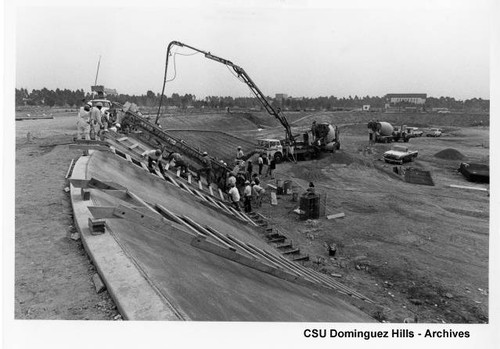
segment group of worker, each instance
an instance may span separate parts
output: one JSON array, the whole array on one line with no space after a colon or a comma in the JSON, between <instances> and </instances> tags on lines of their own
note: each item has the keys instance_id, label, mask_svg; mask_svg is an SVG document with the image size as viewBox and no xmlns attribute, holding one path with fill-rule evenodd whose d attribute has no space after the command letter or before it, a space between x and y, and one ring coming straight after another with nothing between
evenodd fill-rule
<instances>
[{"instance_id":1,"label":"group of worker","mask_svg":"<svg viewBox=\"0 0 500 349\"><path fill-rule=\"evenodd\" d=\"M155 167L157 167L162 175L165 176L165 170L163 164L163 152L160 148L146 151L141 154L142 157L146 157L148 161L148 169L151 173L155 173ZM175 152L171 152L166 158L166 163L169 164L169 168L179 169L182 176L188 173L188 167L186 162L181 154Z\"/></svg>"},{"instance_id":2,"label":"group of worker","mask_svg":"<svg viewBox=\"0 0 500 349\"><path fill-rule=\"evenodd\" d=\"M231 201L235 209L241 210L240 203L242 197L244 211L247 213L252 212L252 206L260 207L262 203L262 198L265 193L265 189L260 184L260 180L259 178L263 173L264 166L267 166L267 172L265 173L265 177L270 176L274 178L273 170L276 168L276 163L274 159L270 161L265 153L260 153L257 160L258 168L258 172L254 172L253 162L250 159L246 161L246 165L245 167L244 154L241 147L237 147L236 162L243 171L236 174L233 172L228 173L227 186L229 189L228 194L230 195Z\"/></svg>"},{"instance_id":3,"label":"group of worker","mask_svg":"<svg viewBox=\"0 0 500 349\"><path fill-rule=\"evenodd\" d=\"M77 139L94 140L98 139L102 132L106 132L108 130L109 122L109 114L102 112L103 105L102 102L97 102L94 106L91 102L87 102L84 98L82 101L83 104L80 108L78 113L77 128Z\"/></svg>"}]
</instances>

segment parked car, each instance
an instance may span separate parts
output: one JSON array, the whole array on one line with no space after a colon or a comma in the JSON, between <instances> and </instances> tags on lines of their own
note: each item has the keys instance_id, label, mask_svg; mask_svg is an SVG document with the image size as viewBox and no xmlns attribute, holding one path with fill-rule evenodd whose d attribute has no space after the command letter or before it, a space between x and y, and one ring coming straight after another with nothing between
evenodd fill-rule
<instances>
[{"instance_id":1,"label":"parked car","mask_svg":"<svg viewBox=\"0 0 500 349\"><path fill-rule=\"evenodd\" d=\"M418 155L418 151L410 151L407 147L399 145L395 145L391 150L387 151L383 154L384 161L388 163L397 164L401 165L406 162L410 162L414 160Z\"/></svg>"},{"instance_id":2,"label":"parked car","mask_svg":"<svg viewBox=\"0 0 500 349\"><path fill-rule=\"evenodd\" d=\"M442 131L440 129L436 128L432 128L426 135L428 137L440 137L442 135Z\"/></svg>"}]
</instances>

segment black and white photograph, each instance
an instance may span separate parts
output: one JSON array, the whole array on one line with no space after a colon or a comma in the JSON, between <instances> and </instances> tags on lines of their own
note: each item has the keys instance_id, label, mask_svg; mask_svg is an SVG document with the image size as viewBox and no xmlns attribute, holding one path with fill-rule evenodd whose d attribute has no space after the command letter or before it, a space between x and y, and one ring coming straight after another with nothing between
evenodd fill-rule
<instances>
[{"instance_id":1,"label":"black and white photograph","mask_svg":"<svg viewBox=\"0 0 500 349\"><path fill-rule=\"evenodd\" d=\"M3 302L3 341L7 348L98 348L177 347L242 348L419 347L494 348L499 346L498 317L498 201L489 173L495 173L495 116L498 112L499 2L486 0L378 1L275 0L97 1L5 0L2 169Z\"/></svg>"}]
</instances>

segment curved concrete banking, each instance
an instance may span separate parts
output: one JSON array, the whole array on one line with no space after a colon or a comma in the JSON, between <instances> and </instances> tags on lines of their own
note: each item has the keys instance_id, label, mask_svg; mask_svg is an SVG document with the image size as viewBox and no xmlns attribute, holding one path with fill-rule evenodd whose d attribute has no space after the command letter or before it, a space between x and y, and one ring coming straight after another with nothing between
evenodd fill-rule
<instances>
[{"instance_id":1,"label":"curved concrete banking","mask_svg":"<svg viewBox=\"0 0 500 349\"><path fill-rule=\"evenodd\" d=\"M88 206L112 207L119 205L131 205L117 195L110 195L104 190L90 189L90 200L83 201L79 188L71 187L71 193L76 219L85 247L96 265L124 317L130 319L218 321L275 321L374 322L372 318L340 297L336 292L289 281L252 268L196 247L185 239L178 239L176 234L183 234L182 225L166 223L158 229L149 228L132 220L113 218L106 218L106 233L102 235L91 235L88 229L88 219L91 215ZM187 217L202 226L209 226L224 234L229 234L243 242L272 254L279 254L261 239L253 228L218 212L216 208L202 204L200 199L177 187L110 153L94 152L91 156L79 158L72 178L88 179L92 178L116 183L129 189L147 203L160 205L176 215Z\"/></svg>"}]
</instances>

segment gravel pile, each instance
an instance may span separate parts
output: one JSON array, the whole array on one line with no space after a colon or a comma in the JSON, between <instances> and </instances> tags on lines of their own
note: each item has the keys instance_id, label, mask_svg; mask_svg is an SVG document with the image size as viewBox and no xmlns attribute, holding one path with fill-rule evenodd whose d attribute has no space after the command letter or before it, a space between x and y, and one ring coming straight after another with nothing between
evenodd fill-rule
<instances>
[{"instance_id":1,"label":"gravel pile","mask_svg":"<svg viewBox=\"0 0 500 349\"><path fill-rule=\"evenodd\" d=\"M452 148L447 148L433 155L435 156L435 157L448 160L462 160L466 158L464 155L457 150Z\"/></svg>"}]
</instances>

